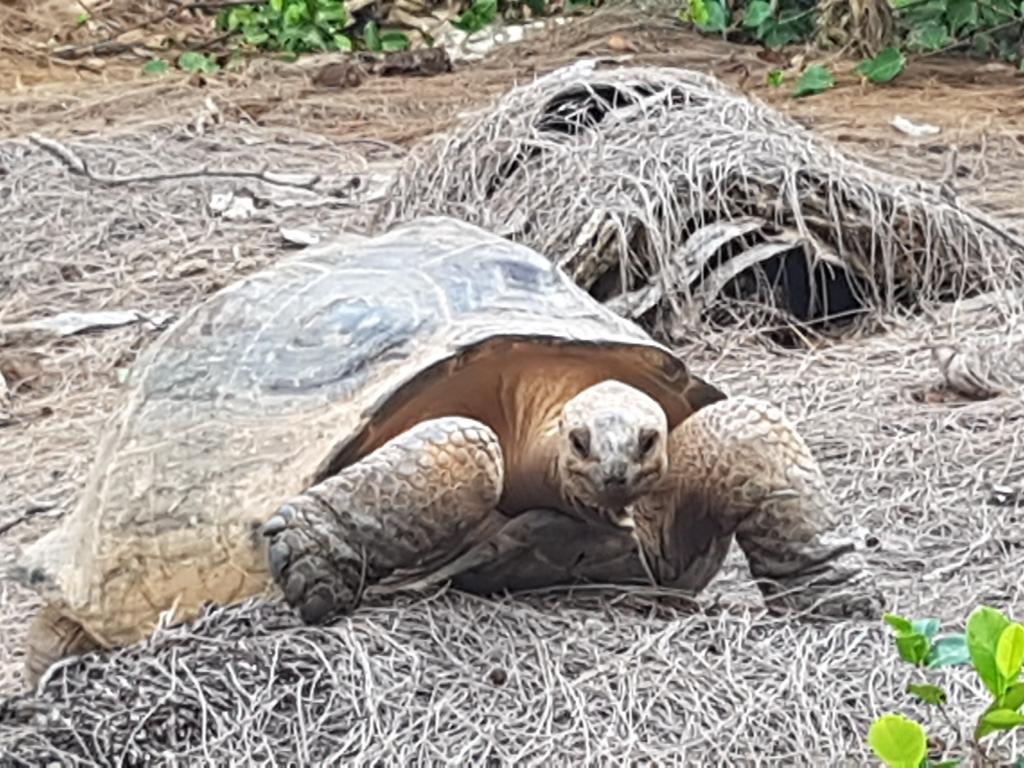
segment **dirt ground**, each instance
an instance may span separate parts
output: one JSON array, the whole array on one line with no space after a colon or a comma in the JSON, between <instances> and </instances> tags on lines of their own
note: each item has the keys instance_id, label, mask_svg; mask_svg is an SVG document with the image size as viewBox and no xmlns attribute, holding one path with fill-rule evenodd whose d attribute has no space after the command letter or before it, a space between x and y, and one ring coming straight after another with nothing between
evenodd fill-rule
<instances>
[{"instance_id":1,"label":"dirt ground","mask_svg":"<svg viewBox=\"0 0 1024 768\"><path fill-rule=\"evenodd\" d=\"M583 55L707 71L794 116L867 162L949 183L960 196L1019 225L1024 211L1024 189L1008 182L1024 177L1024 78L1004 66L934 58L912 66L895 84L884 88L863 86L845 63L834 92L800 101L765 85L765 73L778 64L748 50L701 38L669 24L637 23L626 15L607 15L598 22L574 22L546 39L503 48L482 63L456 66L455 72L426 79L368 78L356 88L336 88L313 81L325 62L317 57L294 65L267 62L208 82L175 74L158 81L140 77L137 63L52 63L30 30L0 49L0 370L12 397L8 414L0 408L0 566L11 563L16 548L44 533L76 502L104 421L122 398L121 373L159 331L153 322L58 338L17 326L68 310L134 309L152 318L179 313L220 287L281 255L281 227L330 231L360 224L395 165L413 145L516 84ZM997 486L1024 486L1024 458L991 435L1024 416L1020 404L932 405L913 422L900 425L910 394L935 381L923 340L969 332L1006 333L1014 321L983 311L940 321L924 317L883 339L853 340L844 349L796 355L750 350L739 365L737 348L696 344L688 351L695 367L733 390L774 397L798 418L841 500L891 531L889 563L903 563L890 585L903 607L931 609L953 622L971 598L990 599L1019 614L1024 607L1020 579L979 576L974 586L994 592L943 598L934 567L953 580L992 572L995 558L1020 569L1024 530L1020 510L982 506L987 517L972 524L969 509L946 521L935 517L944 496L979 499ZM256 179L195 179L109 188L70 174L52 156L25 141L29 133L59 139L87 160L95 173L150 175L204 167L320 173L319 189L348 191L313 199L304 191L276 189ZM6 579L0 583L0 693L20 689L21 637L35 599ZM258 204L255 217L232 222L210 207L211 196L229 191L250 193ZM888 125L896 115L941 128L937 135L913 139ZM833 405L840 391L862 398L863 410L850 414ZM963 526L963 540L942 551L948 525ZM994 445L988 464L957 463L961 451L979 457ZM749 361L756 358L776 373L753 381ZM861 348L863 368L851 370L842 355ZM857 464L870 455L871 470Z\"/></svg>"}]
</instances>

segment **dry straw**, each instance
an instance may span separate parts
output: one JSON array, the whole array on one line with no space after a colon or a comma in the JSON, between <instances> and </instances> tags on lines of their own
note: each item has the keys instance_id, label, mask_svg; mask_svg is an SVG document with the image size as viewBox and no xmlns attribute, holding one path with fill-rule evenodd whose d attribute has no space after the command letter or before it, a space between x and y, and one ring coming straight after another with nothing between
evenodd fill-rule
<instances>
[{"instance_id":1,"label":"dry straw","mask_svg":"<svg viewBox=\"0 0 1024 768\"><path fill-rule=\"evenodd\" d=\"M650 319L656 306L667 307L687 331L709 321L731 320L757 309L757 324L818 321L828 317L879 319L905 309L1000 288L1024 285L1024 239L981 211L958 203L950 187L883 173L845 156L793 120L724 87L717 79L692 71L662 68L602 69L585 60L513 90L474 119L416 152L397 178L376 221L381 227L428 212L456 215L530 245L554 259L580 283L630 317Z\"/></svg>"}]
</instances>

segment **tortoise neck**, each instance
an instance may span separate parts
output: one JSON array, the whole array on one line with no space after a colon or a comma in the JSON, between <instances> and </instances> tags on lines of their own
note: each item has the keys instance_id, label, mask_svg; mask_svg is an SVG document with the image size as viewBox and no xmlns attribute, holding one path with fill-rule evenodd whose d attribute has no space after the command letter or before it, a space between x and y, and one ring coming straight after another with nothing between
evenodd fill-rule
<instances>
[{"instance_id":1,"label":"tortoise neck","mask_svg":"<svg viewBox=\"0 0 1024 768\"><path fill-rule=\"evenodd\" d=\"M567 502L563 495L557 464L559 437L559 423L565 398L564 383L555 378L541 379L528 376L503 377L497 399L501 403L502 423L497 429L502 439L506 465L506 492L501 501L502 510L512 515L537 507L564 509Z\"/></svg>"}]
</instances>

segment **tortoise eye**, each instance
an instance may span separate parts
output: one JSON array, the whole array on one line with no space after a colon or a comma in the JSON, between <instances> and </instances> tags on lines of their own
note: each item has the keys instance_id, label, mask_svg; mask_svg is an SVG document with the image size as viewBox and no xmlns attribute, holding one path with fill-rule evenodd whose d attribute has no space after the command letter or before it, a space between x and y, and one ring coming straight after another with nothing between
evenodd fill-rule
<instances>
[{"instance_id":1,"label":"tortoise eye","mask_svg":"<svg viewBox=\"0 0 1024 768\"><path fill-rule=\"evenodd\" d=\"M572 448L578 457L585 459L589 457L590 451L590 435L589 430L584 427L580 427L572 430L569 434L569 440Z\"/></svg>"},{"instance_id":2,"label":"tortoise eye","mask_svg":"<svg viewBox=\"0 0 1024 768\"><path fill-rule=\"evenodd\" d=\"M657 444L658 436L658 431L651 429L644 429L640 431L638 444L639 456L643 458L647 457L653 450Z\"/></svg>"}]
</instances>

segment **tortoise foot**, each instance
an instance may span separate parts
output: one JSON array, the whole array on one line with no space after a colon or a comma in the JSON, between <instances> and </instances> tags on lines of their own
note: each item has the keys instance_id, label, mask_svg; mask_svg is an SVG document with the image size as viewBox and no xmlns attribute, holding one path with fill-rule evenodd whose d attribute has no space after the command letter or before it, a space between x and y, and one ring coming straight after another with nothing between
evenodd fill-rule
<instances>
[{"instance_id":1,"label":"tortoise foot","mask_svg":"<svg viewBox=\"0 0 1024 768\"><path fill-rule=\"evenodd\" d=\"M817 572L759 583L767 607L773 614L802 613L821 618L874 620L880 619L885 610L886 601L872 574L860 566L852 565L835 565Z\"/></svg>"},{"instance_id":2,"label":"tortoise foot","mask_svg":"<svg viewBox=\"0 0 1024 768\"><path fill-rule=\"evenodd\" d=\"M426 578L469 549L490 525L502 489L503 461L497 436L485 425L458 416L424 421L389 441L374 452L284 504L261 529L269 541L268 559L273 579L282 588L285 599L309 625L326 623L357 608L364 590L401 571L405 579Z\"/></svg>"},{"instance_id":3,"label":"tortoise foot","mask_svg":"<svg viewBox=\"0 0 1024 768\"><path fill-rule=\"evenodd\" d=\"M314 503L299 501L282 506L263 528L263 534L269 538L268 558L272 577L282 590L286 601L299 612L301 619L308 624L324 624L355 609L360 599L363 566L358 557L331 533L330 510L316 510Z\"/></svg>"}]
</instances>

